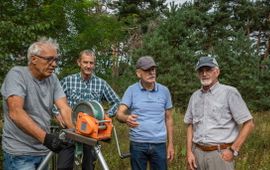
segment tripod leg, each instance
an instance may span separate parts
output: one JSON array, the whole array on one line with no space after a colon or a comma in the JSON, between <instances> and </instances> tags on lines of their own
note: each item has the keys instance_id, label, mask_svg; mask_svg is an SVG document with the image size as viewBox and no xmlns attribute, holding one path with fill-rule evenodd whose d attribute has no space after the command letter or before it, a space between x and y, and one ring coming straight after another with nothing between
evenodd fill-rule
<instances>
[{"instance_id":1,"label":"tripod leg","mask_svg":"<svg viewBox=\"0 0 270 170\"><path fill-rule=\"evenodd\" d=\"M48 167L48 164L51 158L54 154L51 150L44 159L39 166L37 170L43 170L47 165Z\"/></svg>"},{"instance_id":2,"label":"tripod leg","mask_svg":"<svg viewBox=\"0 0 270 170\"><path fill-rule=\"evenodd\" d=\"M103 169L104 170L109 170L108 166L102 154L100 149L101 145L96 145L94 148L97 155L98 159L99 160L101 165Z\"/></svg>"}]
</instances>

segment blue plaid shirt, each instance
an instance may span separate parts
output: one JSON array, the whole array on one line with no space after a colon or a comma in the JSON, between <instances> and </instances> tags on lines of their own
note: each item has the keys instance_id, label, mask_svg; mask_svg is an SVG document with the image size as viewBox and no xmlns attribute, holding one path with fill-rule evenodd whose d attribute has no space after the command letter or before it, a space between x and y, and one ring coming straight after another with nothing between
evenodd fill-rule
<instances>
[{"instance_id":1,"label":"blue plaid shirt","mask_svg":"<svg viewBox=\"0 0 270 170\"><path fill-rule=\"evenodd\" d=\"M86 80L83 79L80 73L76 73L68 76L64 78L60 81L62 87L67 97L69 105L73 108L78 102L82 101L86 101L95 100L99 102L103 101L104 100L108 101L111 105L111 107L107 112L110 116L114 116L115 114L120 101L119 97L117 95L114 91L106 81L98 77L93 74L92 75L90 79Z\"/></svg>"}]
</instances>

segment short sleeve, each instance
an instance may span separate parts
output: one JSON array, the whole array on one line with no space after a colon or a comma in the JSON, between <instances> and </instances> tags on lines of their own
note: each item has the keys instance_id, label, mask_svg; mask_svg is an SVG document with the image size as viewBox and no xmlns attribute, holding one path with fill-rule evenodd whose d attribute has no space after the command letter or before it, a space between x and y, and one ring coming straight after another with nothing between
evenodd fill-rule
<instances>
[{"instance_id":1,"label":"short sleeve","mask_svg":"<svg viewBox=\"0 0 270 170\"><path fill-rule=\"evenodd\" d=\"M192 104L193 94L190 98L187 110L186 111L184 118L184 123L188 124L192 123L193 119L192 112Z\"/></svg>"},{"instance_id":2,"label":"short sleeve","mask_svg":"<svg viewBox=\"0 0 270 170\"><path fill-rule=\"evenodd\" d=\"M20 96L24 98L26 95L26 87L25 82L23 78L22 73L15 69L11 69L6 76L6 77L2 85L1 89L1 93L3 97L5 100L9 97L14 95L16 96Z\"/></svg>"},{"instance_id":3,"label":"short sleeve","mask_svg":"<svg viewBox=\"0 0 270 170\"><path fill-rule=\"evenodd\" d=\"M56 101L58 99L66 96L63 90L63 88L62 88L60 83L59 80L55 74L53 74L54 88L54 101Z\"/></svg>"},{"instance_id":4,"label":"short sleeve","mask_svg":"<svg viewBox=\"0 0 270 170\"><path fill-rule=\"evenodd\" d=\"M170 92L168 88L165 88L165 92L167 100L165 101L167 101L166 104L165 109L168 110L166 109L171 109L173 106Z\"/></svg>"},{"instance_id":5,"label":"short sleeve","mask_svg":"<svg viewBox=\"0 0 270 170\"><path fill-rule=\"evenodd\" d=\"M228 94L228 99L229 107L235 121L239 124L241 124L251 119L252 119L251 113L247 107L246 103L245 103L237 89L233 88L235 89L230 90L230 92Z\"/></svg>"},{"instance_id":6,"label":"short sleeve","mask_svg":"<svg viewBox=\"0 0 270 170\"><path fill-rule=\"evenodd\" d=\"M130 86L125 92L123 96L120 104L124 104L125 105L129 108L131 107L132 103L132 89Z\"/></svg>"}]
</instances>

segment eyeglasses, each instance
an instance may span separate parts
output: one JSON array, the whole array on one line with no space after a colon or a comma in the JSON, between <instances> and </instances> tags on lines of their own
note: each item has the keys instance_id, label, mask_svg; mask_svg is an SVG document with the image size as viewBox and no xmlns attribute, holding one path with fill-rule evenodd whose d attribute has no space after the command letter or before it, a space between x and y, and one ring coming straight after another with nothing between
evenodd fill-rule
<instances>
[{"instance_id":1,"label":"eyeglasses","mask_svg":"<svg viewBox=\"0 0 270 170\"><path fill-rule=\"evenodd\" d=\"M55 56L50 56L46 57L35 54L36 55L32 55L42 59L47 61L47 63L51 63L55 61L58 65L58 62L59 64L60 58Z\"/></svg>"}]
</instances>

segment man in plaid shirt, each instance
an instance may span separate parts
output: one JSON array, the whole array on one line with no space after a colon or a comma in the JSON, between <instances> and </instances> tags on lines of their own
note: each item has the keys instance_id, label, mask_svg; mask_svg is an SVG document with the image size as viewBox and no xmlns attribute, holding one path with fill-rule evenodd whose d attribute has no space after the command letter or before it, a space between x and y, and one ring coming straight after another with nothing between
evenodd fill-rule
<instances>
[{"instance_id":1,"label":"man in plaid shirt","mask_svg":"<svg viewBox=\"0 0 270 170\"><path fill-rule=\"evenodd\" d=\"M80 68L80 72L75 74L70 75L64 78L60 82L67 97L69 105L73 108L79 101L88 101L95 100L99 102L105 100L110 103L111 107L106 113L111 117L115 115L120 99L114 91L106 81L96 76L94 72L96 61L96 57L93 51L85 50L80 53L77 63ZM73 170L74 154L74 149L75 149L74 145L70 145L64 149L59 153L58 162L58 170L64 169L67 170ZM84 157L83 155L82 170L90 170L94 169L94 162L96 159L96 155L94 150L92 146L84 145L83 148Z\"/></svg>"}]
</instances>

